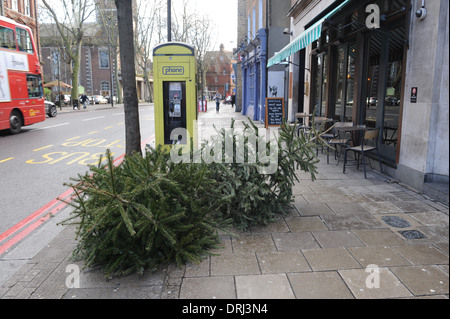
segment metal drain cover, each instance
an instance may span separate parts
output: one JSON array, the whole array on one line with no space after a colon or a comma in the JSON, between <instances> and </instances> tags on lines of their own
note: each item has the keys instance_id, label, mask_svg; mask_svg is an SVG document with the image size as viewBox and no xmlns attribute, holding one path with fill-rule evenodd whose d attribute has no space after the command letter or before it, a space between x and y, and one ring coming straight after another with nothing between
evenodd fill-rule
<instances>
[{"instance_id":1,"label":"metal drain cover","mask_svg":"<svg viewBox=\"0 0 450 319\"><path fill-rule=\"evenodd\" d=\"M407 228L411 227L411 224L409 222L402 218L395 216L386 216L382 217L382 219L384 222L393 227L400 228Z\"/></svg>"},{"instance_id":2,"label":"metal drain cover","mask_svg":"<svg viewBox=\"0 0 450 319\"><path fill-rule=\"evenodd\" d=\"M424 234L419 231L415 230L409 230L407 231L400 231L400 232L405 238L409 240L414 239L423 239L427 238Z\"/></svg>"}]
</instances>

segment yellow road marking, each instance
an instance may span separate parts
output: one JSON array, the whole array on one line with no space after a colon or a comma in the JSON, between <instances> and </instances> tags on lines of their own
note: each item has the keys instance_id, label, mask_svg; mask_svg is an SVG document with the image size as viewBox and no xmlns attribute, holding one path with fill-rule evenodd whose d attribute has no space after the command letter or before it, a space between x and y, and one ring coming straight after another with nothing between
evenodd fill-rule
<instances>
[{"instance_id":1,"label":"yellow road marking","mask_svg":"<svg viewBox=\"0 0 450 319\"><path fill-rule=\"evenodd\" d=\"M88 134L88 135L92 135L93 134L98 133L98 131L94 131L89 133Z\"/></svg>"},{"instance_id":2,"label":"yellow road marking","mask_svg":"<svg viewBox=\"0 0 450 319\"><path fill-rule=\"evenodd\" d=\"M45 149L52 147L54 145L49 145L35 150L33 151L35 152Z\"/></svg>"},{"instance_id":3,"label":"yellow road marking","mask_svg":"<svg viewBox=\"0 0 450 319\"><path fill-rule=\"evenodd\" d=\"M82 136L78 136L70 139L65 140L68 141L69 141L80 138Z\"/></svg>"},{"instance_id":4,"label":"yellow road marking","mask_svg":"<svg viewBox=\"0 0 450 319\"><path fill-rule=\"evenodd\" d=\"M3 160L0 160L0 163L3 163L13 159L15 158L13 157L9 158Z\"/></svg>"},{"instance_id":5,"label":"yellow road marking","mask_svg":"<svg viewBox=\"0 0 450 319\"><path fill-rule=\"evenodd\" d=\"M113 126L108 126L110 127L106 127L105 130L107 130L113 128Z\"/></svg>"}]
</instances>

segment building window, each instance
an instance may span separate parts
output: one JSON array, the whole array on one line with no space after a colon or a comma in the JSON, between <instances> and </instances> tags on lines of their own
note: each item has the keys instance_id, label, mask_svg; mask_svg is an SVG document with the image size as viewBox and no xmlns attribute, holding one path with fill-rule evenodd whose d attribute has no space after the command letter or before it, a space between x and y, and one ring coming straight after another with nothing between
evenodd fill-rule
<instances>
[{"instance_id":1,"label":"building window","mask_svg":"<svg viewBox=\"0 0 450 319\"><path fill-rule=\"evenodd\" d=\"M12 10L18 11L18 0L11 0L11 6Z\"/></svg>"},{"instance_id":2,"label":"building window","mask_svg":"<svg viewBox=\"0 0 450 319\"><path fill-rule=\"evenodd\" d=\"M110 94L110 83L107 81L101 81L100 83L101 95L105 96L109 96Z\"/></svg>"},{"instance_id":3,"label":"building window","mask_svg":"<svg viewBox=\"0 0 450 319\"><path fill-rule=\"evenodd\" d=\"M33 49L31 39L31 37L28 31L24 29L20 28L16 28L16 32L17 42L19 46L19 51L26 52L31 54L33 53Z\"/></svg>"},{"instance_id":4,"label":"building window","mask_svg":"<svg viewBox=\"0 0 450 319\"><path fill-rule=\"evenodd\" d=\"M25 15L30 16L31 16L31 13L30 0L24 0L24 9L25 9L24 11Z\"/></svg>"},{"instance_id":5,"label":"building window","mask_svg":"<svg viewBox=\"0 0 450 319\"><path fill-rule=\"evenodd\" d=\"M109 68L109 55L107 50L103 49L99 49L99 68L101 69L105 69Z\"/></svg>"}]
</instances>

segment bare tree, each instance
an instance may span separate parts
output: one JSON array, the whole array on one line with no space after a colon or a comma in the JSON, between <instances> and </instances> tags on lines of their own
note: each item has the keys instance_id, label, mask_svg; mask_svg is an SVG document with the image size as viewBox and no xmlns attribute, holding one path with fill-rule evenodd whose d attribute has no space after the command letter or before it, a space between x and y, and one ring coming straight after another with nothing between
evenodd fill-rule
<instances>
[{"instance_id":1,"label":"bare tree","mask_svg":"<svg viewBox=\"0 0 450 319\"><path fill-rule=\"evenodd\" d=\"M198 14L199 11L192 4L189 0L183 0L182 7L178 6L174 13L174 19L172 28L174 41L186 42L191 44L195 47L196 51L198 82L202 84L202 90L204 87L206 72L209 66L208 61L205 60L206 52L211 49L213 45L212 40L215 27L212 22L209 16L201 15Z\"/></svg>"},{"instance_id":2,"label":"bare tree","mask_svg":"<svg viewBox=\"0 0 450 319\"><path fill-rule=\"evenodd\" d=\"M130 155L136 152L142 154L141 145L141 140L139 116L137 91L136 82L135 59L133 22L133 3L129 0L115 0L117 11L120 51L121 71L124 95L124 104L126 135L126 155Z\"/></svg>"},{"instance_id":3,"label":"bare tree","mask_svg":"<svg viewBox=\"0 0 450 319\"><path fill-rule=\"evenodd\" d=\"M46 0L42 0L55 24L62 41L65 54L73 64L72 73L72 99L78 99L79 74L81 53L85 24L92 15L95 10L92 0L56 0L50 3ZM54 8L62 8L57 13Z\"/></svg>"},{"instance_id":4,"label":"bare tree","mask_svg":"<svg viewBox=\"0 0 450 319\"><path fill-rule=\"evenodd\" d=\"M137 13L135 16L135 22L137 26L135 36L136 58L136 62L140 70L142 70L149 95L148 101L153 101L153 91L150 79L150 67L149 63L152 56L152 49L153 47L159 39L159 34L158 30L161 30L162 21L158 19L162 15L162 11L165 6L166 0L161 0L147 1L139 1L137 9Z\"/></svg>"},{"instance_id":5,"label":"bare tree","mask_svg":"<svg viewBox=\"0 0 450 319\"><path fill-rule=\"evenodd\" d=\"M115 8L108 8L108 0L95 0L96 5L97 9L97 14L98 20L102 27L102 39L108 45L109 59L113 58L113 64L115 67L113 78L111 80L111 92L115 93L110 95L112 99L114 94L117 96L117 101L119 104L122 103L122 92L120 86L118 67L119 43L117 35L117 13ZM114 83L117 87L117 90L114 91Z\"/></svg>"}]
</instances>

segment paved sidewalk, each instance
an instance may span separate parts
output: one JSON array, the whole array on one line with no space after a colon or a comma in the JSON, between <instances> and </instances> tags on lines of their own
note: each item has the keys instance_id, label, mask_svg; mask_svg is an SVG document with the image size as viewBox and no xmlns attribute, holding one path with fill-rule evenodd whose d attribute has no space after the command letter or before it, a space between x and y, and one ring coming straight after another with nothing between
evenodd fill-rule
<instances>
[{"instance_id":1,"label":"paved sidewalk","mask_svg":"<svg viewBox=\"0 0 450 319\"><path fill-rule=\"evenodd\" d=\"M89 104L86 109L84 109L82 104L78 109L73 109L73 107L69 105L67 106L63 106L61 109L58 105L57 107L57 114L73 113L82 112L87 112L100 110L105 109L118 108L122 108L124 104L120 104L114 103L113 107L110 103L108 104Z\"/></svg>"},{"instance_id":2,"label":"paved sidewalk","mask_svg":"<svg viewBox=\"0 0 450 319\"><path fill-rule=\"evenodd\" d=\"M79 288L68 288L75 264L82 269L82 262L74 262L69 258L76 243L74 239L75 230L73 226L67 227L43 249L0 285L0 298L45 299L291 299L439 298L449 299L449 208L419 194L372 170L368 172L368 179L364 179L363 171L351 166L346 175L330 156L330 164L326 164L326 154L320 154L317 180L312 182L309 175L299 171L300 182L294 188L295 202L288 216L280 216L278 222L234 236L221 235L223 249L214 251L220 255L206 258L200 265L188 265L180 269L172 265L163 266L156 273L147 273L142 277L135 276L106 280L99 269L81 270ZM208 135L213 124L227 128L233 117L242 121L246 118L225 105L218 114L210 104L209 113L199 115L204 137ZM0 259L8 260L8 254Z\"/></svg>"}]
</instances>

